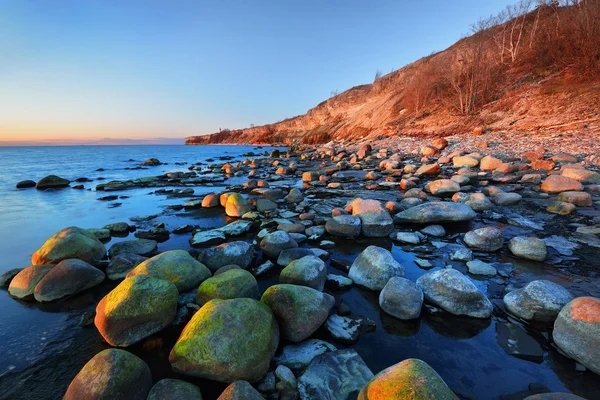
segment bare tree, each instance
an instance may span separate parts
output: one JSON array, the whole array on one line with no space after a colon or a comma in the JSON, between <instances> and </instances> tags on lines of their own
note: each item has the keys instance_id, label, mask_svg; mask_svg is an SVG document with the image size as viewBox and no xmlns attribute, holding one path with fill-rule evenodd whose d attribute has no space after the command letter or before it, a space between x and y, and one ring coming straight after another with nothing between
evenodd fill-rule
<instances>
[{"instance_id":1,"label":"bare tree","mask_svg":"<svg viewBox=\"0 0 600 400\"><path fill-rule=\"evenodd\" d=\"M378 69L375 74L374 81L374 82L381 78L382 76L382 71Z\"/></svg>"}]
</instances>

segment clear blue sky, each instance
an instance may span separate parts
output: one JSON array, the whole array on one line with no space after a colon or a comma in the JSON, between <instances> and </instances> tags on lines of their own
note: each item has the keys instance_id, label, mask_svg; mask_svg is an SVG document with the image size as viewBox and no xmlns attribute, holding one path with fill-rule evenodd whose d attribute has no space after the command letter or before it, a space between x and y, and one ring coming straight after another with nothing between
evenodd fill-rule
<instances>
[{"instance_id":1,"label":"clear blue sky","mask_svg":"<svg viewBox=\"0 0 600 400\"><path fill-rule=\"evenodd\" d=\"M219 128L237 128L268 123L303 113L328 97L333 90L343 91L353 86L371 82L377 69L385 74L432 52L446 48L469 31L469 26L479 18L499 11L512 0L357 1L353 0L256 0L252 1L114 0L1 0L0 9L0 141L17 137L21 139L115 137L180 137L213 132Z\"/></svg>"}]
</instances>

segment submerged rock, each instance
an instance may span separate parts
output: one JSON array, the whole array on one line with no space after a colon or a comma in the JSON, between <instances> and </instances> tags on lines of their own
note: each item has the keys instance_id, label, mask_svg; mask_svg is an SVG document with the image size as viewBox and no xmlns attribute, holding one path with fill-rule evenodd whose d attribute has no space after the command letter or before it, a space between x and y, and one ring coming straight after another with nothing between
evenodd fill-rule
<instances>
[{"instance_id":1,"label":"submerged rock","mask_svg":"<svg viewBox=\"0 0 600 400\"><path fill-rule=\"evenodd\" d=\"M171 282L142 275L127 278L101 300L96 308L95 324L102 337L112 346L124 347L129 346L169 326L176 316L177 310L177 305L179 294L175 285Z\"/></svg>"},{"instance_id":2,"label":"submerged rock","mask_svg":"<svg viewBox=\"0 0 600 400\"><path fill-rule=\"evenodd\" d=\"M547 250L545 242L543 240L533 237L518 236L511 239L508 244L508 248L515 256L526 259L536 261L544 261L547 256Z\"/></svg>"},{"instance_id":3,"label":"submerged rock","mask_svg":"<svg viewBox=\"0 0 600 400\"><path fill-rule=\"evenodd\" d=\"M426 299L433 304L438 306L451 313L457 315L463 315L478 318L487 318L491 315L493 308L492 304L489 300L468 278L458 271L450 268L448 268L428 273L418 278L416 284L423 292Z\"/></svg>"},{"instance_id":4,"label":"submerged rock","mask_svg":"<svg viewBox=\"0 0 600 400\"><path fill-rule=\"evenodd\" d=\"M510 313L525 320L529 320L546 322L553 321L564 306L574 298L568 291L558 284L545 280L536 280L529 283L524 287L513 291L505 295L503 299L505 306Z\"/></svg>"},{"instance_id":5,"label":"submerged rock","mask_svg":"<svg viewBox=\"0 0 600 400\"><path fill-rule=\"evenodd\" d=\"M423 224L468 221L474 219L476 214L470 207L464 204L445 202L429 202L412 207L399 213L394 217L394 221L400 223L419 223Z\"/></svg>"},{"instance_id":6,"label":"submerged rock","mask_svg":"<svg viewBox=\"0 0 600 400\"><path fill-rule=\"evenodd\" d=\"M41 190L50 189L63 188L69 186L70 180L65 179L55 175L50 175L43 178L35 185L36 189Z\"/></svg>"},{"instance_id":7,"label":"submerged rock","mask_svg":"<svg viewBox=\"0 0 600 400\"><path fill-rule=\"evenodd\" d=\"M418 359L407 359L384 370L379 373L368 382L360 392L358 396L358 400L386 400L390 399L439 400L458 400L458 398L446 384L433 368L423 361Z\"/></svg>"},{"instance_id":8,"label":"submerged rock","mask_svg":"<svg viewBox=\"0 0 600 400\"><path fill-rule=\"evenodd\" d=\"M89 361L84 366L71 382L64 396L64 400L96 399L101 400L105 399L124 400L145 400L152 386L152 376L149 368L140 358L126 351L118 349L106 349L97 354Z\"/></svg>"},{"instance_id":9,"label":"submerged rock","mask_svg":"<svg viewBox=\"0 0 600 400\"><path fill-rule=\"evenodd\" d=\"M233 382L239 380L257 381L267 373L271 359L276 351L279 341L279 331L277 321L268 306L256 300L244 298L226 300L214 299L205 304L192 318L184 329L168 357L174 371L187 375L205 378L223 382Z\"/></svg>"},{"instance_id":10,"label":"submerged rock","mask_svg":"<svg viewBox=\"0 0 600 400\"><path fill-rule=\"evenodd\" d=\"M360 253L351 266L348 276L357 284L371 290L377 291L381 290L385 286L389 279L395 276L403 277L405 272L403 266L394 260L393 256L388 250L375 246L370 246Z\"/></svg>"},{"instance_id":11,"label":"submerged rock","mask_svg":"<svg viewBox=\"0 0 600 400\"><path fill-rule=\"evenodd\" d=\"M400 319L404 320L415 319L419 317L421 312L424 296L422 290L409 280L401 277L391 277L380 293L379 298L379 305L386 313Z\"/></svg>"},{"instance_id":12,"label":"submerged rock","mask_svg":"<svg viewBox=\"0 0 600 400\"><path fill-rule=\"evenodd\" d=\"M62 261L49 271L45 275L36 286L34 290L34 296L37 301L42 302L48 302L57 300L80 292L99 284L104 280L105 276L103 272L82 260L74 259L69 259Z\"/></svg>"},{"instance_id":13,"label":"submerged rock","mask_svg":"<svg viewBox=\"0 0 600 400\"><path fill-rule=\"evenodd\" d=\"M79 259L92 264L97 262L106 256L106 249L103 243L98 240L94 234L85 229L74 227L68 227L54 234L37 250L33 254L31 260L33 265L40 264L55 264L63 260L70 259Z\"/></svg>"}]
</instances>

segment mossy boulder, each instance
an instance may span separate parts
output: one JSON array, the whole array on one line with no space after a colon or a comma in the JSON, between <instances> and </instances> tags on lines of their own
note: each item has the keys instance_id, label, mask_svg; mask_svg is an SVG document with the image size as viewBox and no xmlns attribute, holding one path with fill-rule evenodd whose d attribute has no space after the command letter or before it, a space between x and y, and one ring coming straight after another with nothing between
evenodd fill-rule
<instances>
[{"instance_id":1,"label":"mossy boulder","mask_svg":"<svg viewBox=\"0 0 600 400\"><path fill-rule=\"evenodd\" d=\"M358 400L386 400L403 399L426 400L458 400L458 397L451 391L443 380L436 372L436 371L423 361L418 359L407 359L384 370L377 374L359 393Z\"/></svg>"},{"instance_id":2,"label":"mossy boulder","mask_svg":"<svg viewBox=\"0 0 600 400\"><path fill-rule=\"evenodd\" d=\"M33 298L34 290L37 285L50 270L55 267L55 264L41 264L39 265L35 265L29 266L20 271L17 275L14 276L9 285L8 291L11 296L19 299L26 300Z\"/></svg>"},{"instance_id":3,"label":"mossy boulder","mask_svg":"<svg viewBox=\"0 0 600 400\"><path fill-rule=\"evenodd\" d=\"M321 259L313 255L308 255L292 261L281 271L279 279L281 283L286 283L310 287L317 290L322 291L324 287L327 276L327 272L325 264Z\"/></svg>"},{"instance_id":4,"label":"mossy boulder","mask_svg":"<svg viewBox=\"0 0 600 400\"><path fill-rule=\"evenodd\" d=\"M143 360L126 351L118 349L107 349L97 354L89 361L84 366L71 382L63 398L65 400L78 400L82 399L91 400L145 400L152 386L152 378L150 370Z\"/></svg>"},{"instance_id":5,"label":"mossy boulder","mask_svg":"<svg viewBox=\"0 0 600 400\"><path fill-rule=\"evenodd\" d=\"M68 227L52 235L38 250L33 253L31 261L33 265L40 264L55 264L63 260L68 259L76 258L93 264L105 257L106 253L106 249L103 243L97 239L95 235L87 230L77 227Z\"/></svg>"},{"instance_id":6,"label":"mossy boulder","mask_svg":"<svg viewBox=\"0 0 600 400\"><path fill-rule=\"evenodd\" d=\"M237 268L233 268L209 278L203 282L198 289L196 298L199 305L202 305L213 299L253 298L257 300L260 296L257 281L251 273L245 270Z\"/></svg>"},{"instance_id":7,"label":"mossy boulder","mask_svg":"<svg viewBox=\"0 0 600 400\"><path fill-rule=\"evenodd\" d=\"M312 334L326 321L330 311L334 304L334 298L330 295L308 287L289 284L281 284L269 287L261 297L261 301L271 308L279 323L284 337L293 342L299 342L307 338Z\"/></svg>"},{"instance_id":8,"label":"mossy boulder","mask_svg":"<svg viewBox=\"0 0 600 400\"><path fill-rule=\"evenodd\" d=\"M225 300L215 299L210 301L197 311L184 329L170 353L169 360L173 369L177 372L187 375L205 378L228 383L238 380L257 381L267 373L270 363L279 343L279 328L274 315L266 305L256 300L244 298Z\"/></svg>"},{"instance_id":9,"label":"mossy boulder","mask_svg":"<svg viewBox=\"0 0 600 400\"><path fill-rule=\"evenodd\" d=\"M54 175L50 175L45 177L38 181L35 187L40 190L63 188L69 186L70 180Z\"/></svg>"},{"instance_id":10,"label":"mossy boulder","mask_svg":"<svg viewBox=\"0 0 600 400\"><path fill-rule=\"evenodd\" d=\"M141 263L126 275L128 277L138 275L146 275L174 283L179 292L185 292L196 288L206 279L212 275L206 266L193 258L187 251L181 250L171 250L160 254L149 259Z\"/></svg>"},{"instance_id":11,"label":"mossy boulder","mask_svg":"<svg viewBox=\"0 0 600 400\"><path fill-rule=\"evenodd\" d=\"M103 338L111 345L123 347L131 345L167 327L175 318L177 311L177 305L179 294L176 287L173 283L143 275L138 275L127 278L111 291L101 300L96 308L95 324Z\"/></svg>"},{"instance_id":12,"label":"mossy boulder","mask_svg":"<svg viewBox=\"0 0 600 400\"><path fill-rule=\"evenodd\" d=\"M98 269L82 260L74 259L68 259L60 262L45 275L36 286L34 290L34 296L37 301L42 302L49 302L73 295L100 284L105 278L105 274Z\"/></svg>"},{"instance_id":13,"label":"mossy boulder","mask_svg":"<svg viewBox=\"0 0 600 400\"><path fill-rule=\"evenodd\" d=\"M155 384L148 395L147 400L202 400L201 390L194 384L182 380L174 379L162 379Z\"/></svg>"}]
</instances>

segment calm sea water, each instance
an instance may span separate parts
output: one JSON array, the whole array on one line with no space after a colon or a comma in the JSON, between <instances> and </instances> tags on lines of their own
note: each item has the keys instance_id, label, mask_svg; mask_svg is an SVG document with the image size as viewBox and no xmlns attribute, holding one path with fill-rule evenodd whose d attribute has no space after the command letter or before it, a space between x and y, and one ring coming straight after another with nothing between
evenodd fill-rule
<instances>
[{"instance_id":1,"label":"calm sea water","mask_svg":"<svg viewBox=\"0 0 600 400\"><path fill-rule=\"evenodd\" d=\"M94 190L98 183L187 170L188 165L221 156L235 156L238 161L249 151L260 152L271 149L248 146L88 146L82 147L22 147L0 148L0 272L29 265L31 255L51 235L62 228L75 225L85 228L98 228L112 222L125 221L136 215L161 214L155 221L165 223L170 230L185 224L197 224L207 227L221 227L229 221L221 210L194 210L190 212L164 212L167 205L182 204L186 199L150 194L154 189L135 189L115 193L129 197L117 201L123 204L111 209L111 202L96 200L107 193ZM527 391L530 384L544 386L554 391L572 391L590 399L600 393L600 383L594 374L576 372L574 363L561 355L547 343L547 331L530 330L495 319L481 320L455 317L445 313L423 313L418 321L399 321L379 310L377 293L354 288L348 292L336 294L358 315L367 316L377 324L376 331L362 334L358 343L353 347L375 373L406 358L421 358L433 366L463 399L520 399L525 397L515 393ZM94 354L107 347L93 325L86 328L78 327L83 311L90 311L114 284L106 283L68 300L49 304L20 302L9 297L6 292L0 292L0 399L53 399L61 397L73 376ZM168 363L168 354L181 328L170 328L153 338L127 348L149 364L155 381L167 377L175 377ZM338 240L332 256L350 262L367 246L373 244L386 248L405 266L407 277L413 281L426 272L414 265L415 254L407 253L387 239ZM85 183L86 190L67 189L46 192L33 189L16 190L15 183L27 179L38 180L51 173L73 180L83 176L94 181ZM564 277L550 269L513 260L519 273L558 281ZM159 251L174 249L189 249L189 235L171 235L170 241L159 244ZM206 399L215 399L223 388L223 384L186 378L199 385ZM505 349L507 336L534 352L528 357L509 355ZM215 186L194 187L195 195L224 190L226 186L242 182L247 178L234 178ZM169 164L142 170L127 170L152 157ZM277 282L277 273L259 281L261 289ZM326 332L318 331L316 337L331 341ZM118 241L132 239L131 235L127 238L113 238L106 248ZM477 283L482 290L489 289L482 280ZM330 272L340 273L330 266Z\"/></svg>"}]
</instances>

